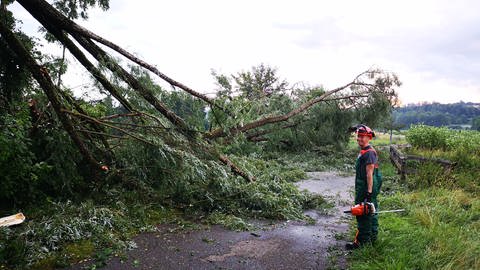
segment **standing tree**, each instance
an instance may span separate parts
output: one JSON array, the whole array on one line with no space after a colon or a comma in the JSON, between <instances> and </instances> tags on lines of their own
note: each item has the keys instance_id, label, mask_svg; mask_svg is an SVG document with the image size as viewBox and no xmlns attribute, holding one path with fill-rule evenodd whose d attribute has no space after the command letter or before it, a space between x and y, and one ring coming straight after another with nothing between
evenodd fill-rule
<instances>
[{"instance_id":1,"label":"standing tree","mask_svg":"<svg viewBox=\"0 0 480 270\"><path fill-rule=\"evenodd\" d=\"M472 119L472 124L471 129L474 130L480 131L480 117L477 117Z\"/></svg>"}]
</instances>

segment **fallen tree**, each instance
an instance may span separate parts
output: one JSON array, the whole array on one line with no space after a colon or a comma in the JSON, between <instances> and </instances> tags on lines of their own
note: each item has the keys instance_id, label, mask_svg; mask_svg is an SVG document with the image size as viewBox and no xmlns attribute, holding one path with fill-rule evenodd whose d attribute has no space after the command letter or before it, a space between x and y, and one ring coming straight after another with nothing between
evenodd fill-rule
<instances>
[{"instance_id":1,"label":"fallen tree","mask_svg":"<svg viewBox=\"0 0 480 270\"><path fill-rule=\"evenodd\" d=\"M228 109L229 104L217 99L213 99L175 80L161 72L154 66L135 56L118 45L82 27L43 0L17 0L39 23L63 45L109 94L117 100L130 114L110 116L99 119L82 110L75 99L71 98L59 87L53 84L47 69L36 62L10 29L0 22L0 33L8 45L26 65L28 69L46 94L63 126L83 156L95 170L102 170L104 164L115 166L108 140L113 139L122 140L128 137L156 147L156 143L144 138L146 133L162 136L183 136L190 145L197 148L230 167L232 172L250 181L254 179L215 148L215 140L224 137L233 137L244 132L251 141L263 141L261 136L279 129L276 128L257 130L265 126L285 122L299 115L307 113L310 108L319 103L333 101L343 101L342 106L357 106L373 95L381 95L393 102L396 96L394 88L400 85L398 78L393 74L378 69L365 71L343 86L324 92L301 103L286 113L270 115L259 114L259 118L245 123L235 123L230 126L221 126L208 132L192 128L178 115L161 101L153 91L147 87L136 77L122 66L101 45L105 46L120 54L135 64L153 73L171 85L200 100L210 107L213 113L218 110L233 119L239 117ZM152 107L160 115L156 116L148 113L133 105L125 95L121 93L118 86L110 82L104 72L88 59L86 52L129 87L128 90L138 95ZM139 123L106 122L104 118L113 118L153 120L154 125L151 129ZM104 148L94 152L103 152L103 156L95 154L85 145L85 140L99 140ZM110 129L121 134L110 134L104 129ZM287 123L284 128L294 127L295 124ZM264 97L268 98L272 94L267 91ZM152 131L159 129L163 130L161 134ZM173 143L170 147L179 147ZM168 120L167 125L163 119Z\"/></svg>"},{"instance_id":2,"label":"fallen tree","mask_svg":"<svg viewBox=\"0 0 480 270\"><path fill-rule=\"evenodd\" d=\"M215 130L206 135L206 137L211 139L226 136L227 134L234 135L237 133L244 132L261 127L265 125L281 122L284 122L295 116L304 112L317 103L334 100L349 100L354 104L361 101L361 99L367 97L375 92L383 94L391 99L395 97L394 87L399 86L400 83L397 77L393 74L389 74L377 69L375 70L369 70L357 75L353 81L343 86L327 91L319 96L311 99L305 102L296 108L283 115L268 116L248 123L230 128L227 133L222 127ZM365 77L369 79L375 79L375 82L365 82ZM346 93L341 92L345 90L351 90Z\"/></svg>"}]
</instances>

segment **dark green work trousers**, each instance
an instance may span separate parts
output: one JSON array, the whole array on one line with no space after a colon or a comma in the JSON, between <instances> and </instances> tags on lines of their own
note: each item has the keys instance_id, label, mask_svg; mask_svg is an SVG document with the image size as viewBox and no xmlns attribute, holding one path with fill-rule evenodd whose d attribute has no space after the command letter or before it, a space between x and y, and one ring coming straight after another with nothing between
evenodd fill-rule
<instances>
[{"instance_id":1,"label":"dark green work trousers","mask_svg":"<svg viewBox=\"0 0 480 270\"><path fill-rule=\"evenodd\" d=\"M357 234L354 241L361 245L367 243L373 242L377 239L379 223L378 222L378 214L372 215L356 216L357 222ZM360 163L358 158L356 162L355 194L355 204L358 204L364 202L367 189L367 182L366 178L361 177L360 172ZM372 202L378 212L379 208L377 199L377 195L379 194L382 183L382 177L380 172L378 168L375 168L373 174L373 183Z\"/></svg>"}]
</instances>

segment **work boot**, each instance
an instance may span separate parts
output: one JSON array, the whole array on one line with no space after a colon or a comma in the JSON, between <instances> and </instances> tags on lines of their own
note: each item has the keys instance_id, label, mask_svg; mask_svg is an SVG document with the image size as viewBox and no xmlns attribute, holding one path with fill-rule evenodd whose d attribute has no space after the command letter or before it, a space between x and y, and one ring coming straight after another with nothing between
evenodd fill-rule
<instances>
[{"instance_id":1,"label":"work boot","mask_svg":"<svg viewBox=\"0 0 480 270\"><path fill-rule=\"evenodd\" d=\"M351 243L347 243L345 246L346 250L352 250L360 248L360 245L356 242L349 242Z\"/></svg>"}]
</instances>

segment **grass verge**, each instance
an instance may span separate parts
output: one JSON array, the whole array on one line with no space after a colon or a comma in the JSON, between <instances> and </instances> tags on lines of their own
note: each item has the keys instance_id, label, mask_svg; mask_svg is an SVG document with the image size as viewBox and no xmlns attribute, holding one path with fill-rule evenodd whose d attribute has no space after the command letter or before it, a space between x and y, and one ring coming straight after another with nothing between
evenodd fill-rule
<instances>
[{"instance_id":1,"label":"grass verge","mask_svg":"<svg viewBox=\"0 0 480 270\"><path fill-rule=\"evenodd\" d=\"M380 227L379 238L376 245L363 248L352 253L350 261L353 269L480 269L480 209L480 201L471 194L460 189L454 190L438 188L429 188L424 190L407 193L400 192L382 199L381 204L383 209L406 208L407 212L403 214L385 214L380 217Z\"/></svg>"}]
</instances>

